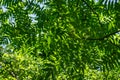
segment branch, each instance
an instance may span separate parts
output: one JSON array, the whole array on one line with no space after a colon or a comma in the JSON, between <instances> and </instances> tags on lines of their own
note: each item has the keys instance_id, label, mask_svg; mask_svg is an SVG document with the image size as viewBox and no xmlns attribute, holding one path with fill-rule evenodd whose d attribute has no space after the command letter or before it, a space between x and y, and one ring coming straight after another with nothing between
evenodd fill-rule
<instances>
[{"instance_id":1,"label":"branch","mask_svg":"<svg viewBox=\"0 0 120 80\"><path fill-rule=\"evenodd\" d=\"M110 36L115 34L119 32L120 32L120 30L118 30L116 31L111 33L99 38L83 38L81 39L90 40L104 40L106 38L110 37Z\"/></svg>"},{"instance_id":2,"label":"branch","mask_svg":"<svg viewBox=\"0 0 120 80\"><path fill-rule=\"evenodd\" d=\"M86 1L87 0L82 0L88 7L92 12L96 15L99 22L100 26L102 26L102 23L100 21L99 16L94 10Z\"/></svg>"}]
</instances>

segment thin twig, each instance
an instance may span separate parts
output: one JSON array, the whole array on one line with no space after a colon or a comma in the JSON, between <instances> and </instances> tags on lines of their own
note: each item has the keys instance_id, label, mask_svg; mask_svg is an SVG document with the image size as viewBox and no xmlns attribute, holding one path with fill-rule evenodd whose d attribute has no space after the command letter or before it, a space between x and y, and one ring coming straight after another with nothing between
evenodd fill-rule
<instances>
[{"instance_id":1,"label":"thin twig","mask_svg":"<svg viewBox=\"0 0 120 80\"><path fill-rule=\"evenodd\" d=\"M102 28L102 24L99 18L99 16L89 4L84 0L82 0L88 7L92 12L96 15L100 25Z\"/></svg>"}]
</instances>

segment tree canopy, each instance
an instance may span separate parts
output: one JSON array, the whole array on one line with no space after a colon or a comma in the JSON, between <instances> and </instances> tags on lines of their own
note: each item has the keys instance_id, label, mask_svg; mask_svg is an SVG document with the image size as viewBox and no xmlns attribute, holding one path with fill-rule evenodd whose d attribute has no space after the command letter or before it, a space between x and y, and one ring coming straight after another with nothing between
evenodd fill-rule
<instances>
[{"instance_id":1,"label":"tree canopy","mask_svg":"<svg viewBox=\"0 0 120 80\"><path fill-rule=\"evenodd\" d=\"M120 20L120 0L0 0L0 79L5 80L119 80L120 78Z\"/></svg>"}]
</instances>

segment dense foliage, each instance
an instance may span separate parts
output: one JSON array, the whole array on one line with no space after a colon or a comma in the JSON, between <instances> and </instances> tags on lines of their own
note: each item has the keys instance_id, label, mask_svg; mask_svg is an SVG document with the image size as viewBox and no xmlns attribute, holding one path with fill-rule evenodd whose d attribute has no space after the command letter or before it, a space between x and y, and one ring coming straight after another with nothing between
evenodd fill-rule
<instances>
[{"instance_id":1,"label":"dense foliage","mask_svg":"<svg viewBox=\"0 0 120 80\"><path fill-rule=\"evenodd\" d=\"M119 80L120 78L120 31L119 27L120 23L120 0L0 0L0 79L5 80Z\"/></svg>"}]
</instances>

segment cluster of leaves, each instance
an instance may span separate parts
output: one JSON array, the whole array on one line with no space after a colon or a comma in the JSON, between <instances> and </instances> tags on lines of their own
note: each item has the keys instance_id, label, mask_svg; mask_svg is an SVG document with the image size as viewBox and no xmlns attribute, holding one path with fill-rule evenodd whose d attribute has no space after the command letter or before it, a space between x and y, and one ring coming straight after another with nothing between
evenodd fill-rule
<instances>
[{"instance_id":1,"label":"cluster of leaves","mask_svg":"<svg viewBox=\"0 0 120 80\"><path fill-rule=\"evenodd\" d=\"M0 78L7 80L11 79L16 80L56 80L61 80L65 79L72 80L101 80L112 80L118 80L120 77L120 71L119 67L120 63L120 42L119 25L120 9L117 8L120 6L120 1L108 0L50 0L14 0L8 1L10 0L5 0L0 2L1 6L0 7L0 45L1 43L0 52Z\"/></svg>"}]
</instances>

